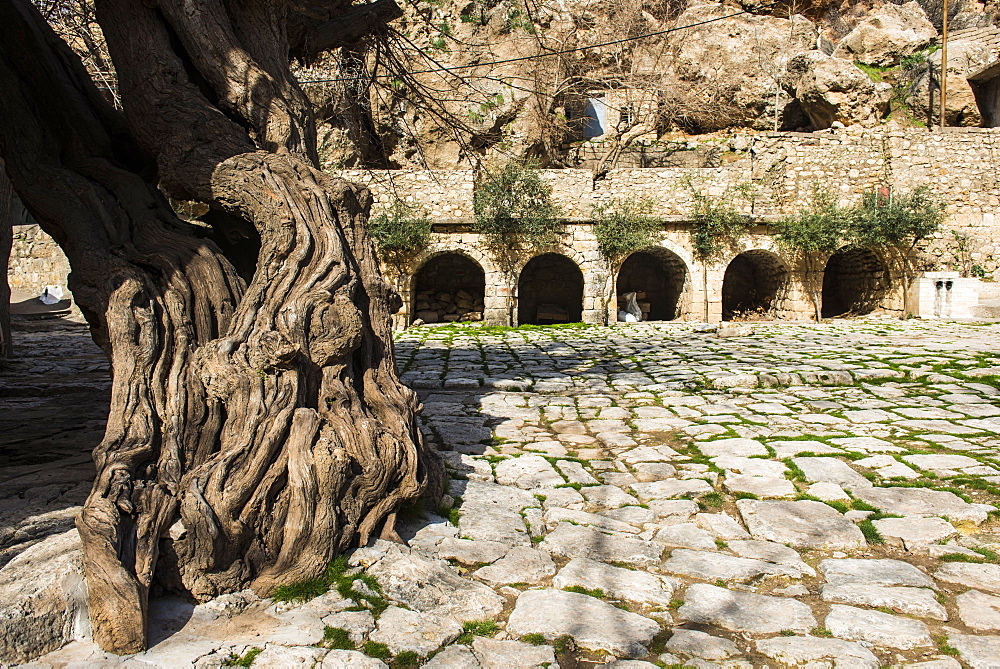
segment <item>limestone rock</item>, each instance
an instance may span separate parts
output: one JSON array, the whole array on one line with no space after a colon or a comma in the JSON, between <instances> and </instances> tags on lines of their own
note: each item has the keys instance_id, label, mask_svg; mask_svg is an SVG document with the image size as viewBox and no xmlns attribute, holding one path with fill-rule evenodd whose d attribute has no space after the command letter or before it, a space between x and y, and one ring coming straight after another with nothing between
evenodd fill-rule
<instances>
[{"instance_id":1,"label":"limestone rock","mask_svg":"<svg viewBox=\"0 0 1000 669\"><path fill-rule=\"evenodd\" d=\"M637 480L641 482L653 482L676 477L676 469L674 466L664 462L639 462L634 467L634 474Z\"/></svg>"},{"instance_id":2,"label":"limestone rock","mask_svg":"<svg viewBox=\"0 0 1000 669\"><path fill-rule=\"evenodd\" d=\"M765 561L794 567L803 575L815 576L816 572L813 568L804 562L798 552L784 545L773 542L753 540L736 540L728 542L728 548L741 557Z\"/></svg>"},{"instance_id":3,"label":"limestone rock","mask_svg":"<svg viewBox=\"0 0 1000 669\"><path fill-rule=\"evenodd\" d=\"M939 580L993 593L1000 594L1000 565L992 564L956 563L945 563L935 572L934 577Z\"/></svg>"},{"instance_id":4,"label":"limestone rock","mask_svg":"<svg viewBox=\"0 0 1000 669\"><path fill-rule=\"evenodd\" d=\"M566 509L556 507L548 509L544 514L543 519L546 525L551 528L555 527L561 522L568 522L579 525L590 526L600 530L629 534L637 534L639 530L630 524L601 515L578 510Z\"/></svg>"},{"instance_id":5,"label":"limestone rock","mask_svg":"<svg viewBox=\"0 0 1000 669\"><path fill-rule=\"evenodd\" d=\"M677 25L693 26L670 40L671 57L664 61L648 55L637 62L638 74L659 76L665 89L683 91L674 94L678 98L674 103L691 114L690 122L708 132L735 124L773 130L775 92L773 80L760 63L775 63L778 67L795 53L810 48L816 41L810 21L797 15L789 19L749 14L734 14L724 4L706 3L689 7L676 19ZM778 101L780 114L789 100L783 98ZM720 82L724 87L725 99L718 99Z\"/></svg>"},{"instance_id":6,"label":"limestone rock","mask_svg":"<svg viewBox=\"0 0 1000 669\"><path fill-rule=\"evenodd\" d=\"M905 516L943 516L953 521L969 521L979 524L987 519L987 510L979 505L969 504L951 492L919 488L908 488L898 487L888 488L874 487L872 488L859 488L854 491L856 496L884 512Z\"/></svg>"},{"instance_id":7,"label":"limestone rock","mask_svg":"<svg viewBox=\"0 0 1000 669\"><path fill-rule=\"evenodd\" d=\"M493 618L503 610L503 598L485 585L462 577L446 563L400 552L389 554L368 568L368 573L377 578L387 598L391 601L403 603L420 612L452 617L460 622Z\"/></svg>"},{"instance_id":8,"label":"limestone rock","mask_svg":"<svg viewBox=\"0 0 1000 669\"><path fill-rule=\"evenodd\" d=\"M552 487L566 482L563 478L546 459L538 455L521 455L521 456L504 460L496 464L495 473L497 483L501 485L515 486L524 489Z\"/></svg>"},{"instance_id":9,"label":"limestone rock","mask_svg":"<svg viewBox=\"0 0 1000 669\"><path fill-rule=\"evenodd\" d=\"M927 626L922 622L899 616L834 603L825 621L825 626L835 637L864 642L880 646L905 650L933 645Z\"/></svg>"},{"instance_id":10,"label":"limestone rock","mask_svg":"<svg viewBox=\"0 0 1000 669\"><path fill-rule=\"evenodd\" d=\"M507 623L507 632L512 635L542 634L547 639L553 640L564 635L570 635L580 647L592 650L604 650L618 656L629 657L642 657L648 652L646 646L660 630L659 624L652 620L620 609L595 598L580 594L548 589L544 590L529 590L521 593Z\"/></svg>"},{"instance_id":11,"label":"limestone rock","mask_svg":"<svg viewBox=\"0 0 1000 669\"><path fill-rule=\"evenodd\" d=\"M727 456L749 457L754 456L768 456L769 452L761 442L746 438L728 438L699 443L697 448L708 457Z\"/></svg>"},{"instance_id":12,"label":"limestone rock","mask_svg":"<svg viewBox=\"0 0 1000 669\"><path fill-rule=\"evenodd\" d=\"M802 575L798 567L784 565L758 560L732 556L721 553L698 551L686 549L675 549L668 560L664 561L661 568L664 572L710 581L716 580L745 582L751 581L763 575L785 575L796 578Z\"/></svg>"},{"instance_id":13,"label":"limestone rock","mask_svg":"<svg viewBox=\"0 0 1000 669\"><path fill-rule=\"evenodd\" d=\"M694 517L693 521L699 527L709 532L715 537L725 541L746 539L750 539L750 534L741 526L737 520L725 513L697 513Z\"/></svg>"},{"instance_id":14,"label":"limestone rock","mask_svg":"<svg viewBox=\"0 0 1000 669\"><path fill-rule=\"evenodd\" d=\"M712 534L700 528L693 523L680 523L675 525L670 525L659 530L655 536L655 540L669 547L687 548L699 550L716 550L715 539Z\"/></svg>"},{"instance_id":15,"label":"limestone rock","mask_svg":"<svg viewBox=\"0 0 1000 669\"><path fill-rule=\"evenodd\" d=\"M471 540L447 537L438 544L437 551L440 558L447 559L453 559L465 565L473 565L483 563L492 563L504 556L510 549L510 545L500 542L481 540Z\"/></svg>"},{"instance_id":16,"label":"limestone rock","mask_svg":"<svg viewBox=\"0 0 1000 669\"><path fill-rule=\"evenodd\" d=\"M835 121L847 125L858 125L873 126L881 120L887 111L892 87L885 83L875 83L849 59L831 57L819 50L811 50L797 55L788 62L784 82L786 89L798 100L815 130L829 128Z\"/></svg>"},{"instance_id":17,"label":"limestone rock","mask_svg":"<svg viewBox=\"0 0 1000 669\"><path fill-rule=\"evenodd\" d=\"M638 603L664 607L670 606L675 584L671 580L651 573L617 567L585 558L574 558L553 577L553 586L562 589L578 586L588 589L598 589L615 598Z\"/></svg>"},{"instance_id":18,"label":"limestone rock","mask_svg":"<svg viewBox=\"0 0 1000 669\"><path fill-rule=\"evenodd\" d=\"M916 567L903 561L888 559L862 559L844 558L844 559L825 559L818 565L826 580L828 585L840 585L848 583L855 583L888 586L908 586L928 588L934 588L934 581Z\"/></svg>"},{"instance_id":19,"label":"limestone rock","mask_svg":"<svg viewBox=\"0 0 1000 669\"><path fill-rule=\"evenodd\" d=\"M947 126L977 127L983 122L974 93L967 76L986 64L990 57L990 50L988 46L973 40L949 39L948 50L946 114ZM940 99L937 92L937 81L941 66L942 53L938 50L927 58L928 66L909 87L906 102L916 117L925 122L938 123L940 109Z\"/></svg>"},{"instance_id":20,"label":"limestone rock","mask_svg":"<svg viewBox=\"0 0 1000 669\"><path fill-rule=\"evenodd\" d=\"M696 514L698 510L698 504L691 500L682 499L680 500L653 500L648 503L649 508L657 517L666 519L670 522L679 522L687 519ZM702 525L698 525L705 529L712 530Z\"/></svg>"},{"instance_id":21,"label":"limestone rock","mask_svg":"<svg viewBox=\"0 0 1000 669\"><path fill-rule=\"evenodd\" d=\"M748 493L761 498L791 498L796 496L797 490L792 482L784 478L765 476L754 476L733 474L727 476L724 483L726 489L734 493Z\"/></svg>"},{"instance_id":22,"label":"limestone rock","mask_svg":"<svg viewBox=\"0 0 1000 669\"><path fill-rule=\"evenodd\" d=\"M324 659L328 652L328 650L311 646L285 646L268 644L256 657L253 662L253 666L262 669L280 669L291 666L312 666Z\"/></svg>"},{"instance_id":23,"label":"limestone rock","mask_svg":"<svg viewBox=\"0 0 1000 669\"><path fill-rule=\"evenodd\" d=\"M928 19L926 14L917 2L912 1L902 5L884 4L860 23L846 36L839 43L834 56L860 61L864 63L883 66L889 66L925 47L937 38L937 31Z\"/></svg>"},{"instance_id":24,"label":"limestone rock","mask_svg":"<svg viewBox=\"0 0 1000 669\"><path fill-rule=\"evenodd\" d=\"M961 659L972 669L997 669L997 659L1000 655L1000 636L949 634L947 643L959 651Z\"/></svg>"},{"instance_id":25,"label":"limestone rock","mask_svg":"<svg viewBox=\"0 0 1000 669\"><path fill-rule=\"evenodd\" d=\"M553 647L545 645L534 645L514 640L500 640L482 637L477 637L473 642L473 649L480 666L484 669L509 669L513 667L521 667L528 668L556 666L556 661Z\"/></svg>"},{"instance_id":26,"label":"limestone rock","mask_svg":"<svg viewBox=\"0 0 1000 669\"><path fill-rule=\"evenodd\" d=\"M581 490L582 495L589 502L609 509L638 504L638 500L616 486L610 485L600 485L602 486L583 487Z\"/></svg>"},{"instance_id":27,"label":"limestone rock","mask_svg":"<svg viewBox=\"0 0 1000 669\"><path fill-rule=\"evenodd\" d=\"M959 611L959 616L966 625L973 629L982 631L995 630L1000 630L1000 597L980 592L976 590L970 590L957 596L956 601Z\"/></svg>"},{"instance_id":28,"label":"limestone rock","mask_svg":"<svg viewBox=\"0 0 1000 669\"><path fill-rule=\"evenodd\" d=\"M330 614L322 618L323 625L348 631L351 639L356 645L360 645L375 627L375 621L371 612L366 611L344 611Z\"/></svg>"},{"instance_id":29,"label":"limestone rock","mask_svg":"<svg viewBox=\"0 0 1000 669\"><path fill-rule=\"evenodd\" d=\"M469 539L495 541L511 544L529 544L530 540L521 513L525 507L536 506L538 502L531 493L525 490L484 482L468 481L463 492L462 514L459 520L459 528L461 535Z\"/></svg>"},{"instance_id":30,"label":"limestone rock","mask_svg":"<svg viewBox=\"0 0 1000 669\"><path fill-rule=\"evenodd\" d=\"M367 656L360 652L347 650L331 650L325 654L321 663L318 665L318 669L340 669L344 667L351 667L351 669L388 669L388 665L378 659Z\"/></svg>"},{"instance_id":31,"label":"limestone rock","mask_svg":"<svg viewBox=\"0 0 1000 669\"><path fill-rule=\"evenodd\" d=\"M73 530L53 535L23 551L0 569L0 658L5 662L20 662L29 660L60 647L71 640L89 637L89 618L87 600L87 590L83 575L81 543L77 531Z\"/></svg>"},{"instance_id":32,"label":"limestone rock","mask_svg":"<svg viewBox=\"0 0 1000 669\"><path fill-rule=\"evenodd\" d=\"M667 499L677 497L691 493L700 494L712 492L712 486L704 480L698 479L688 479L684 480L674 479L669 479L663 481L633 484L631 488L641 500L646 501L657 499Z\"/></svg>"},{"instance_id":33,"label":"limestone rock","mask_svg":"<svg viewBox=\"0 0 1000 669\"><path fill-rule=\"evenodd\" d=\"M851 550L864 548L867 544L861 531L841 514L826 504L810 500L794 501L764 501L748 499L737 500L737 506L752 538L783 543L795 548L808 548L828 550Z\"/></svg>"},{"instance_id":34,"label":"limestone rock","mask_svg":"<svg viewBox=\"0 0 1000 669\"><path fill-rule=\"evenodd\" d=\"M829 602L865 606L875 608L882 607L889 608L900 613L944 621L948 620L947 610L936 600L933 590L925 588L899 587L875 585L870 583L849 583L840 585L825 585L822 590L822 599Z\"/></svg>"},{"instance_id":35,"label":"limestone rock","mask_svg":"<svg viewBox=\"0 0 1000 669\"><path fill-rule=\"evenodd\" d=\"M496 585L507 585L517 583L523 583L534 584L556 573L556 567L549 554L544 551L524 546L518 546L511 549L506 556L494 563L476 570L473 575Z\"/></svg>"},{"instance_id":36,"label":"limestone rock","mask_svg":"<svg viewBox=\"0 0 1000 669\"><path fill-rule=\"evenodd\" d=\"M670 651L708 660L724 660L741 654L740 649L729 639L713 636L700 631L683 629L676 629L664 647Z\"/></svg>"},{"instance_id":37,"label":"limestone rock","mask_svg":"<svg viewBox=\"0 0 1000 669\"><path fill-rule=\"evenodd\" d=\"M798 457L793 459L794 464L802 471L808 481L815 482L823 482L836 484L848 490L852 490L861 487L872 487L871 482L843 461L832 457Z\"/></svg>"},{"instance_id":38,"label":"limestone rock","mask_svg":"<svg viewBox=\"0 0 1000 669\"><path fill-rule=\"evenodd\" d=\"M478 659L468 647L464 645L456 644L447 647L422 666L426 669L478 669L480 666ZM353 665L345 665L343 666L353 667Z\"/></svg>"},{"instance_id":39,"label":"limestone rock","mask_svg":"<svg viewBox=\"0 0 1000 669\"><path fill-rule=\"evenodd\" d=\"M551 553L571 558L582 557L608 562L622 562L638 566L651 566L659 563L664 549L662 545L643 540L607 534L587 527L578 526L567 523L560 523L552 532L548 534L538 547Z\"/></svg>"},{"instance_id":40,"label":"limestone rock","mask_svg":"<svg viewBox=\"0 0 1000 669\"><path fill-rule=\"evenodd\" d=\"M857 643L840 639L822 638L806 636L776 637L757 641L756 646L760 653L784 666L847 667L859 669L877 669L880 665L877 657L868 649Z\"/></svg>"},{"instance_id":41,"label":"limestone rock","mask_svg":"<svg viewBox=\"0 0 1000 669\"><path fill-rule=\"evenodd\" d=\"M954 536L958 532L950 523L940 518L930 518L910 517L908 518L890 518L873 521L873 525L883 537L889 545L899 546L908 551L926 550L928 546Z\"/></svg>"},{"instance_id":42,"label":"limestone rock","mask_svg":"<svg viewBox=\"0 0 1000 669\"><path fill-rule=\"evenodd\" d=\"M707 584L695 584L689 587L685 595L685 603L678 611L679 616L691 622L717 625L726 629L754 634L774 634L784 630L807 631L816 626L816 620L807 604L785 598L737 592Z\"/></svg>"},{"instance_id":43,"label":"limestone rock","mask_svg":"<svg viewBox=\"0 0 1000 669\"><path fill-rule=\"evenodd\" d=\"M386 644L394 654L406 651L412 651L423 657L457 638L462 632L462 627L453 619L392 606L385 610L379 618L377 628L370 636L372 641Z\"/></svg>"}]
</instances>

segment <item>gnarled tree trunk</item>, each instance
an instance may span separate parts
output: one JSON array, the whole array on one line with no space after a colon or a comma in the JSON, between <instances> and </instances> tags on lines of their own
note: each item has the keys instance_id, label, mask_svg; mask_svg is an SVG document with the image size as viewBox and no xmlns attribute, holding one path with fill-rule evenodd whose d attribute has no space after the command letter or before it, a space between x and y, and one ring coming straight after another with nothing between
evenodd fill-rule
<instances>
[{"instance_id":1,"label":"gnarled tree trunk","mask_svg":"<svg viewBox=\"0 0 1000 669\"><path fill-rule=\"evenodd\" d=\"M0 359L12 356L12 340L10 316L10 303L11 293L7 277L9 262L13 239L13 189L4 171L4 163L0 157Z\"/></svg>"},{"instance_id":2,"label":"gnarled tree trunk","mask_svg":"<svg viewBox=\"0 0 1000 669\"><path fill-rule=\"evenodd\" d=\"M392 534L392 515L401 504L441 490L441 461L422 442L415 420L419 402L397 379L388 319L401 303L382 278L365 227L369 193L317 171L311 110L287 67L290 45L329 48L300 34L309 21L290 22L285 1L195 0L97 0L98 17L117 69L124 119L105 104L81 67L25 0L0 3L0 147L16 189L39 222L64 247L72 267L71 288L113 366L112 407L105 438L95 453L98 476L78 523L83 542L95 639L107 650L124 654L145 647L145 607L161 543L171 552L176 578L199 600L248 586L265 595L280 583L318 575L335 554L380 532ZM209 203L218 214L209 218L224 234L260 240L255 273L245 284L220 248L171 212L161 192ZM311 19L328 28L341 15L357 16L346 2L316 2Z\"/></svg>"}]
</instances>

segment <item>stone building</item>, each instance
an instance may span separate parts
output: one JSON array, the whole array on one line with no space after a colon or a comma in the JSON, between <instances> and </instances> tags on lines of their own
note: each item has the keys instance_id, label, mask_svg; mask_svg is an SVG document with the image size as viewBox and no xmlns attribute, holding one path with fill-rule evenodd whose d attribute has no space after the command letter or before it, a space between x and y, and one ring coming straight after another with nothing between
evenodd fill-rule
<instances>
[{"instance_id":1,"label":"stone building","mask_svg":"<svg viewBox=\"0 0 1000 669\"><path fill-rule=\"evenodd\" d=\"M774 133L712 137L700 143L691 141L688 151L702 155L711 150L718 161L679 161L676 167L614 169L596 179L593 171L580 169L547 170L542 172L566 218L563 235L555 246L502 265L472 229L472 199L475 176L471 170L435 171L343 171L340 175L370 187L379 210L397 198L424 206L434 223L431 243L402 267L386 266L386 274L405 301L395 325L405 328L415 320L481 320L493 324L572 322L602 323L617 320L618 296L633 291L646 319L710 321L746 318L807 319L814 312L805 285L822 286L824 316L901 309L900 282L889 261L870 249L843 248L827 260L822 276L805 277L801 264L777 247L768 222L806 206L816 185L826 186L845 207L877 187L907 191L923 184L949 205L944 229L922 249L923 270L951 271L961 277L995 275L1000 261L1000 129L969 128L892 130L882 128L803 133ZM639 250L614 268L600 255L590 215L594 205L621 197L651 198L664 224L655 245ZM705 263L695 257L689 233L694 190L715 199L728 199L761 222L733 248ZM13 287L37 293L47 283L65 283L68 266L55 244L36 228L18 227L10 272ZM947 303L962 304L967 314L971 297L956 296ZM952 287L971 286L977 282L951 282ZM950 316L939 308L932 315Z\"/></svg>"},{"instance_id":2,"label":"stone building","mask_svg":"<svg viewBox=\"0 0 1000 669\"><path fill-rule=\"evenodd\" d=\"M931 132L925 130L851 129L819 133L771 133L715 138L688 150L701 156L710 148L722 157L711 165L697 159L679 167L615 169L596 180L592 171L578 169L546 170L543 174L553 188L553 198L568 216L564 234L556 245L503 270L472 228L472 196L475 176L472 171L344 171L343 177L369 185L380 208L396 197L425 207L434 222L432 243L401 270L388 273L405 302L396 324L402 328L416 320L482 319L493 325L575 321L598 323L616 320L619 295L628 292L646 293L639 299L651 320L709 320L749 318L805 319L813 313L805 282L822 286L824 316L901 309L900 281L889 261L870 249L842 249L827 260L822 277L805 277L801 265L776 246L768 222L806 206L816 185L826 186L845 207L878 186L908 191L923 184L948 204L949 217L942 231L923 248L923 268L989 276L998 270L1000 233L996 217L1000 207L1000 130L955 128ZM665 224L656 245L633 254L619 267L611 267L600 254L589 213L595 204L626 196L651 199ZM748 189L754 194L735 203L762 222L734 248L704 264L695 258L688 226L695 190L712 198L731 198Z\"/></svg>"}]
</instances>

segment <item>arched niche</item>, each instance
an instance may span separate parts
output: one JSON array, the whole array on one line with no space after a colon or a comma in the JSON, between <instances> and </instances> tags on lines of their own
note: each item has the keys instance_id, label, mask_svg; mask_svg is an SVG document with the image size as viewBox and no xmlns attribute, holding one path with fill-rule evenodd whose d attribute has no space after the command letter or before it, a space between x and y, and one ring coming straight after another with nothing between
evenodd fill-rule
<instances>
[{"instance_id":1,"label":"arched niche","mask_svg":"<svg viewBox=\"0 0 1000 669\"><path fill-rule=\"evenodd\" d=\"M889 275L885 265L878 255L869 249L852 247L841 250L831 256L824 271L822 293L822 316L825 318L848 315L861 315L869 313L878 307L887 295L889 288Z\"/></svg>"},{"instance_id":2,"label":"arched niche","mask_svg":"<svg viewBox=\"0 0 1000 669\"><path fill-rule=\"evenodd\" d=\"M482 320L485 292L485 274L483 268L475 261L460 253L447 252L435 256L426 261L415 274L412 284L412 320L420 319L427 323Z\"/></svg>"},{"instance_id":3,"label":"arched niche","mask_svg":"<svg viewBox=\"0 0 1000 669\"><path fill-rule=\"evenodd\" d=\"M525 265L520 274L518 286L518 324L543 324L580 322L582 317L584 277L578 265L565 256L553 252L534 257Z\"/></svg>"},{"instance_id":4,"label":"arched niche","mask_svg":"<svg viewBox=\"0 0 1000 669\"><path fill-rule=\"evenodd\" d=\"M781 258L772 252L757 249L743 252L736 256L728 265L724 275L722 290L722 319L726 321L744 318L764 317L773 315L783 298L787 289L789 273L787 266Z\"/></svg>"},{"instance_id":5,"label":"arched niche","mask_svg":"<svg viewBox=\"0 0 1000 669\"><path fill-rule=\"evenodd\" d=\"M643 320L668 321L681 317L681 306L688 275L687 266L678 255L667 249L660 247L651 247L633 253L622 263L617 280L617 294L620 300L622 295L631 292L638 293L637 301L643 310ZM621 301L619 308L625 305Z\"/></svg>"}]
</instances>

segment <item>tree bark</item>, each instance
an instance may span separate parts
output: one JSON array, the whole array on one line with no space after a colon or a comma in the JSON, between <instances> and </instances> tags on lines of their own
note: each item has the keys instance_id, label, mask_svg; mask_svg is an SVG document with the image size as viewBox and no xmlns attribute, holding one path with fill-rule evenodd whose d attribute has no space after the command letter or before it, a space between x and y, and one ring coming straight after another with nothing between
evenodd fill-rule
<instances>
[{"instance_id":1,"label":"tree bark","mask_svg":"<svg viewBox=\"0 0 1000 669\"><path fill-rule=\"evenodd\" d=\"M11 357L13 353L10 314L10 305L11 293L7 277L9 262L13 239L13 188L6 175L2 158L0 158L0 359Z\"/></svg>"},{"instance_id":2,"label":"tree bark","mask_svg":"<svg viewBox=\"0 0 1000 669\"><path fill-rule=\"evenodd\" d=\"M172 553L178 581L199 600L249 586L265 596L278 584L316 576L337 553L378 533L399 506L424 494L439 494L444 475L438 456L423 444L416 422L417 398L396 376L389 319L402 303L382 279L365 228L369 193L316 170L315 136L309 106L288 70L285 3L208 0L97 0L98 17L118 72L125 122L101 100L80 66L24 0L7 0L0 10L0 88L18 93L0 101L4 119L30 118L26 127L0 119L0 145L25 204L66 251L73 269L71 287L112 364L114 379L107 434L95 453L98 477L79 520L95 639L110 652L131 653L145 647L145 609L160 545ZM260 236L260 250L252 279L245 285L223 252L174 215L149 177L173 197L201 200Z\"/></svg>"}]
</instances>

